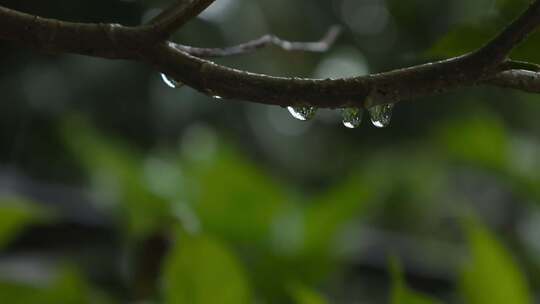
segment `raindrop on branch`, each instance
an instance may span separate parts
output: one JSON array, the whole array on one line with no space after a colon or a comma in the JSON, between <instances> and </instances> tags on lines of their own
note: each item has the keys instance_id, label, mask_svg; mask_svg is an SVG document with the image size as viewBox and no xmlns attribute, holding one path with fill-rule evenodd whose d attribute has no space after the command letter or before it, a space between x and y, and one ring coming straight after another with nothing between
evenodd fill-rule
<instances>
[{"instance_id":1,"label":"raindrop on branch","mask_svg":"<svg viewBox=\"0 0 540 304\"><path fill-rule=\"evenodd\" d=\"M306 121L312 119L315 115L317 111L317 108L312 106L307 105L304 105L300 106L291 106L287 107L288 110L293 117L297 119L302 121Z\"/></svg>"},{"instance_id":2,"label":"raindrop on branch","mask_svg":"<svg viewBox=\"0 0 540 304\"><path fill-rule=\"evenodd\" d=\"M383 104L385 105L380 105L374 106L368 109L368 110L370 114L372 123L375 127L379 128L383 128L389 125L391 120L392 115L392 111L394 106L393 104Z\"/></svg>"},{"instance_id":3,"label":"raindrop on branch","mask_svg":"<svg viewBox=\"0 0 540 304\"><path fill-rule=\"evenodd\" d=\"M206 94L212 98L216 100L222 100L223 98L223 96L216 94L213 90L209 89L206 89Z\"/></svg>"},{"instance_id":4,"label":"raindrop on branch","mask_svg":"<svg viewBox=\"0 0 540 304\"><path fill-rule=\"evenodd\" d=\"M364 110L360 108L352 107L350 108L345 108L341 109L342 121L344 126L351 129L358 128L361 124Z\"/></svg>"},{"instance_id":5,"label":"raindrop on branch","mask_svg":"<svg viewBox=\"0 0 540 304\"><path fill-rule=\"evenodd\" d=\"M172 78L163 73L161 73L161 77L163 81L168 87L173 88L179 88L183 86L183 83Z\"/></svg>"}]
</instances>

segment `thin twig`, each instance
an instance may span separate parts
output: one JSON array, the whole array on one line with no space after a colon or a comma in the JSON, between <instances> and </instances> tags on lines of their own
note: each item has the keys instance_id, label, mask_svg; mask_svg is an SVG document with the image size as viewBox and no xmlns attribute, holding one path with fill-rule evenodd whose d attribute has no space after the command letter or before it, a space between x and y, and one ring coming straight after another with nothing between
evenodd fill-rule
<instances>
[{"instance_id":1,"label":"thin twig","mask_svg":"<svg viewBox=\"0 0 540 304\"><path fill-rule=\"evenodd\" d=\"M341 27L336 25L330 28L321 40L314 42L296 42L284 40L274 35L269 34L248 42L229 47L221 48L201 48L178 44L171 44L176 48L197 57L206 58L240 55L253 52L259 49L272 45L276 46L286 51L324 52L326 52L335 42L341 33Z\"/></svg>"}]
</instances>

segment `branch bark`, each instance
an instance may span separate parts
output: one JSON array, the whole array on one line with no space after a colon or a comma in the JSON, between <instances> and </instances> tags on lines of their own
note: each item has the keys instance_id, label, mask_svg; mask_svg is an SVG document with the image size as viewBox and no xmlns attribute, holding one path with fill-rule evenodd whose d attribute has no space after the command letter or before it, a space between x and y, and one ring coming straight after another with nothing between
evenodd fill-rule
<instances>
[{"instance_id":1,"label":"branch bark","mask_svg":"<svg viewBox=\"0 0 540 304\"><path fill-rule=\"evenodd\" d=\"M527 70L509 70L497 74L490 79L489 83L497 86L505 88L509 88L531 93L540 93L540 73Z\"/></svg>"},{"instance_id":2,"label":"branch bark","mask_svg":"<svg viewBox=\"0 0 540 304\"><path fill-rule=\"evenodd\" d=\"M5 8L0 6L0 39L46 51L60 53L73 53L97 57L132 60L152 65L158 70L206 94L282 106L301 104L332 108L351 106L368 107L379 104L392 103L441 93L467 86L486 85L517 89L528 92L540 93L540 79L538 65L507 60L508 53L540 25L540 0L535 0L524 13L484 47L474 52L457 57L444 60L387 72L342 79L308 79L277 77L233 69L194 56L174 43L165 40L176 30L211 4L213 0L194 0L190 1L180 1L154 19L150 24L134 27L127 27L115 24L90 24L65 22L37 17Z\"/></svg>"}]
</instances>

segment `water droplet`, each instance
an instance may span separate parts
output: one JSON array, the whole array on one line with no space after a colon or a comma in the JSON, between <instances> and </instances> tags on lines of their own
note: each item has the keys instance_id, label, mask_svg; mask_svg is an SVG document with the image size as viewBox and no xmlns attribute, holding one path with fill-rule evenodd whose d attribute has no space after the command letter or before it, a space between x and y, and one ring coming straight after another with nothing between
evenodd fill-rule
<instances>
[{"instance_id":1,"label":"water droplet","mask_svg":"<svg viewBox=\"0 0 540 304\"><path fill-rule=\"evenodd\" d=\"M218 100L222 100L223 98L223 96L216 94L213 90L209 89L206 89L206 94L214 99Z\"/></svg>"},{"instance_id":2,"label":"water droplet","mask_svg":"<svg viewBox=\"0 0 540 304\"><path fill-rule=\"evenodd\" d=\"M303 105L301 106L291 106L287 107L288 110L293 117L299 120L306 121L312 119L315 115L317 111L317 108L312 106L307 105Z\"/></svg>"},{"instance_id":3,"label":"water droplet","mask_svg":"<svg viewBox=\"0 0 540 304\"><path fill-rule=\"evenodd\" d=\"M361 125L363 113L363 109L359 108L352 107L350 108L345 108L341 109L342 120L343 124L345 127L353 129L353 128L357 128Z\"/></svg>"},{"instance_id":4,"label":"water droplet","mask_svg":"<svg viewBox=\"0 0 540 304\"><path fill-rule=\"evenodd\" d=\"M161 77L163 81L168 87L173 88L178 88L184 85L181 82L174 79L170 77L163 73L161 73Z\"/></svg>"},{"instance_id":5,"label":"water droplet","mask_svg":"<svg viewBox=\"0 0 540 304\"><path fill-rule=\"evenodd\" d=\"M372 123L375 127L379 128L383 128L389 125L391 120L392 112L394 105L392 104L383 104L385 105L380 105L374 106L368 109L368 110L370 114Z\"/></svg>"}]
</instances>

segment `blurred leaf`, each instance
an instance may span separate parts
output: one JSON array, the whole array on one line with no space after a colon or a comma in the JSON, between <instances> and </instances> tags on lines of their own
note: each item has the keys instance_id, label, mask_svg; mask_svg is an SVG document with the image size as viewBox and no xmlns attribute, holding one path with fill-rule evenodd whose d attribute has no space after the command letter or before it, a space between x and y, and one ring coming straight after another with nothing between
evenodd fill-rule
<instances>
[{"instance_id":1,"label":"blurred leaf","mask_svg":"<svg viewBox=\"0 0 540 304\"><path fill-rule=\"evenodd\" d=\"M290 288L293 297L296 304L325 304L329 302L321 295L315 291L307 287L300 284L293 284Z\"/></svg>"},{"instance_id":2,"label":"blurred leaf","mask_svg":"<svg viewBox=\"0 0 540 304\"><path fill-rule=\"evenodd\" d=\"M390 229L398 229L403 230L404 226L409 233L420 234L426 234L426 228L433 232L429 223L440 210L440 193L444 192L446 180L447 170L429 145L416 143L401 144L399 148L393 147L391 151L379 152L376 157L370 158L364 169L366 173L364 184L369 183L367 187L372 193L374 204L378 210L381 214L381 224Z\"/></svg>"},{"instance_id":3,"label":"blurred leaf","mask_svg":"<svg viewBox=\"0 0 540 304\"><path fill-rule=\"evenodd\" d=\"M525 276L519 269L508 251L496 239L488 230L477 223L471 221L466 226L466 230L471 258L469 262L463 270L460 285L461 293L468 304L482 304L486 303L495 304L500 303L527 304L532 303Z\"/></svg>"},{"instance_id":4,"label":"blurred leaf","mask_svg":"<svg viewBox=\"0 0 540 304\"><path fill-rule=\"evenodd\" d=\"M360 175L354 175L346 179L325 193L318 194L309 204L306 211L305 220L305 247L306 253L326 254L332 247L332 242L341 228L351 220L358 217L362 208L363 208L374 192L369 183Z\"/></svg>"},{"instance_id":5,"label":"blurred leaf","mask_svg":"<svg viewBox=\"0 0 540 304\"><path fill-rule=\"evenodd\" d=\"M183 235L177 241L176 247L172 250L164 265L164 292L166 303L199 304L215 303L226 304L244 304L252 303L248 284L241 265L229 250L219 243L209 237Z\"/></svg>"},{"instance_id":6,"label":"blurred leaf","mask_svg":"<svg viewBox=\"0 0 540 304\"><path fill-rule=\"evenodd\" d=\"M267 242L270 235L270 228L275 216L279 212L286 200L280 186L255 166L242 158L238 152L222 145L217 151L215 157L205 166L196 166L193 176L197 177L199 193L195 200L195 207L205 229L228 240L263 243Z\"/></svg>"},{"instance_id":7,"label":"blurred leaf","mask_svg":"<svg viewBox=\"0 0 540 304\"><path fill-rule=\"evenodd\" d=\"M530 1L528 0L496 0L496 4L499 9L500 9L501 13L505 16L509 18L517 16L517 15L525 10L530 3Z\"/></svg>"},{"instance_id":8,"label":"blurred leaf","mask_svg":"<svg viewBox=\"0 0 540 304\"><path fill-rule=\"evenodd\" d=\"M10 196L12 197L0 197L0 248L6 245L27 225L43 217L43 214L36 204L33 204L26 200L19 197Z\"/></svg>"},{"instance_id":9,"label":"blurred leaf","mask_svg":"<svg viewBox=\"0 0 540 304\"><path fill-rule=\"evenodd\" d=\"M465 54L474 50L482 46L491 39L493 38L497 31L490 23L488 28L469 25L463 26L453 29L434 44L427 53L428 56L438 58L448 58Z\"/></svg>"},{"instance_id":10,"label":"blurred leaf","mask_svg":"<svg viewBox=\"0 0 540 304\"><path fill-rule=\"evenodd\" d=\"M441 302L430 297L426 295L416 292L412 290L407 287L403 277L403 273L400 262L396 258L392 258L390 262L390 266L392 281L391 299L390 304L437 304Z\"/></svg>"},{"instance_id":11,"label":"blurred leaf","mask_svg":"<svg viewBox=\"0 0 540 304\"><path fill-rule=\"evenodd\" d=\"M446 149L447 153L451 156L461 160L467 161L481 165L491 169L503 170L507 168L509 156L509 138L504 125L496 116L485 113L475 113L474 116L464 117L454 120L442 125L439 129L437 135L437 139L442 147Z\"/></svg>"},{"instance_id":12,"label":"blurred leaf","mask_svg":"<svg viewBox=\"0 0 540 304\"><path fill-rule=\"evenodd\" d=\"M65 123L62 128L66 143L90 174L97 189L101 194L105 193L111 196L103 199L121 204L119 210L115 210L127 221L128 230L135 235L139 236L147 234L157 229L166 223L165 219L169 217L168 202L149 190L149 186L144 177L142 157L132 148L122 145L120 141L105 138L99 134L83 120L79 118L73 118Z\"/></svg>"},{"instance_id":13,"label":"blurred leaf","mask_svg":"<svg viewBox=\"0 0 540 304\"><path fill-rule=\"evenodd\" d=\"M491 24L487 27L463 26L452 30L432 46L432 47L427 53L428 56L438 58L448 58L461 55L475 50L481 47L496 36L501 27L494 28ZM540 55L536 51L540 43L540 35L532 34L526 42L520 45L512 52L511 57L515 59L525 60L534 62L540 60Z\"/></svg>"},{"instance_id":14,"label":"blurred leaf","mask_svg":"<svg viewBox=\"0 0 540 304\"><path fill-rule=\"evenodd\" d=\"M513 20L527 8L529 1L525 0L496 0L496 6L499 13L494 15L490 18L485 18L474 23L461 25L453 29L434 44L427 53L429 56L439 58L447 58L464 54L479 48L486 44L507 26ZM534 61L540 60L540 55L537 51L540 41L540 35L536 34L532 34L524 43L520 45L512 52L511 57L515 59Z\"/></svg>"},{"instance_id":15,"label":"blurred leaf","mask_svg":"<svg viewBox=\"0 0 540 304\"><path fill-rule=\"evenodd\" d=\"M55 276L52 281L45 284L27 284L18 282L0 281L0 293L2 303L21 304L37 303L44 304L59 304L90 303L94 304L111 303L102 295L94 292L84 279L76 272L68 270L64 270Z\"/></svg>"},{"instance_id":16,"label":"blurred leaf","mask_svg":"<svg viewBox=\"0 0 540 304\"><path fill-rule=\"evenodd\" d=\"M289 293L283 289L283 278L306 284L316 284L337 266L337 262L335 253L336 243L347 225L362 214L361 212L374 193L370 183L364 180L361 174L355 174L332 186L329 190L319 193L305 200L304 204L295 205L291 203L284 209L288 213L281 217L286 220L277 221L274 236L280 248L273 248L278 254L273 257L265 257L256 267L258 272L273 274L256 276L258 286L264 284L263 288L273 287L272 294ZM276 302L280 299L272 299Z\"/></svg>"}]
</instances>

